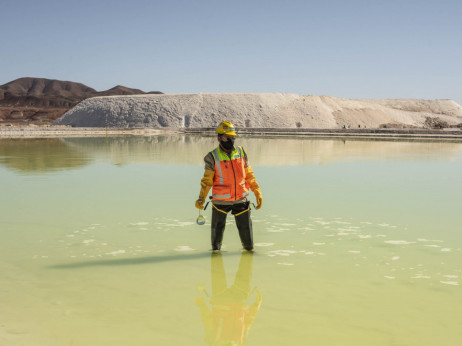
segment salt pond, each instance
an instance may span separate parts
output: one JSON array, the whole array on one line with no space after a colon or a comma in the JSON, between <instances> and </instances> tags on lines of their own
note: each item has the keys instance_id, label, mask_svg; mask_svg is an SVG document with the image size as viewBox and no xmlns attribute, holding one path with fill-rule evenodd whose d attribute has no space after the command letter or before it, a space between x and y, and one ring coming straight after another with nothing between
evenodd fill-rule
<instances>
[{"instance_id":1,"label":"salt pond","mask_svg":"<svg viewBox=\"0 0 462 346\"><path fill-rule=\"evenodd\" d=\"M199 226L194 223L198 213L194 206L203 170L202 157L217 144L213 137L186 136L0 140L0 345L175 345L230 344L223 341L244 342L249 345L456 345L462 343L462 289L462 212L462 143L438 141L399 141L339 139L240 138L264 193L263 209L252 212L256 254L242 254L234 220L229 216L222 256L210 253L210 209L205 212L206 226Z\"/></svg>"}]
</instances>

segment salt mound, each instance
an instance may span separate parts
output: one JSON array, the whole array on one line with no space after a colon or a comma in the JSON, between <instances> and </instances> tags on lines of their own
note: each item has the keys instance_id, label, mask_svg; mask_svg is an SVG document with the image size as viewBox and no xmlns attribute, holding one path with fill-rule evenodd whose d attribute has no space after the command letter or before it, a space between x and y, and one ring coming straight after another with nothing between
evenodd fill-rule
<instances>
[{"instance_id":1,"label":"salt mound","mask_svg":"<svg viewBox=\"0 0 462 346\"><path fill-rule=\"evenodd\" d=\"M399 126L410 126L423 127L427 117L440 119L451 125L462 123L462 107L450 100L353 100L324 96L270 93L260 94L243 93L239 94L204 94L165 95L142 95L97 97L86 99L67 112L53 124L58 125L68 125L76 127L135 127L158 128L164 127L177 128L214 127L223 120L230 120L238 127L275 128L328 128L357 127L377 128L385 124L393 124Z\"/></svg>"}]
</instances>

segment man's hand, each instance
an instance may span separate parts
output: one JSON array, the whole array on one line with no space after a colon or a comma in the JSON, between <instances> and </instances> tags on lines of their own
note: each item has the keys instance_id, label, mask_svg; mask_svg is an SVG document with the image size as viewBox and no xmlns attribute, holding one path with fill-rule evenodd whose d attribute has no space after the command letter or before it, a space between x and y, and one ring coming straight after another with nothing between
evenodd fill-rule
<instances>
[{"instance_id":1,"label":"man's hand","mask_svg":"<svg viewBox=\"0 0 462 346\"><path fill-rule=\"evenodd\" d=\"M204 209L204 203L205 201L201 199L198 199L195 203L195 207L201 210Z\"/></svg>"}]
</instances>

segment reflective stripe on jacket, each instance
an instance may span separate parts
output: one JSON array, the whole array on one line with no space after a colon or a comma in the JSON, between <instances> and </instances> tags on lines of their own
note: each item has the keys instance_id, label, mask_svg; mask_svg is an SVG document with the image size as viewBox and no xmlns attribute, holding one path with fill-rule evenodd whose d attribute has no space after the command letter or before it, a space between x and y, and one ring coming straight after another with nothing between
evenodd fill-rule
<instances>
[{"instance_id":1,"label":"reflective stripe on jacket","mask_svg":"<svg viewBox=\"0 0 462 346\"><path fill-rule=\"evenodd\" d=\"M212 195L213 200L232 201L238 200L249 195L249 185L245 180L245 160L242 147L239 146L232 151L229 155L223 151L218 147L211 152L215 161L215 173L213 182Z\"/></svg>"}]
</instances>

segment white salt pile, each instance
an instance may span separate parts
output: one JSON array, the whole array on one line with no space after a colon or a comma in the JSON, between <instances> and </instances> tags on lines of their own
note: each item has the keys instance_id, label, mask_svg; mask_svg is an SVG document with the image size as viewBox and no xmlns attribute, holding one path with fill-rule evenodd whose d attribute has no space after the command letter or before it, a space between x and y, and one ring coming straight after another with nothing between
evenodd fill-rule
<instances>
[{"instance_id":1,"label":"white salt pile","mask_svg":"<svg viewBox=\"0 0 462 346\"><path fill-rule=\"evenodd\" d=\"M237 127L270 128L349 128L376 128L386 125L423 127L428 117L446 122L450 125L462 124L462 107L451 100L353 100L323 96L270 93L264 94L206 94L113 96L88 98L56 120L55 125L70 125L76 127L111 127L180 128L213 127L225 119L232 121Z\"/></svg>"}]
</instances>

